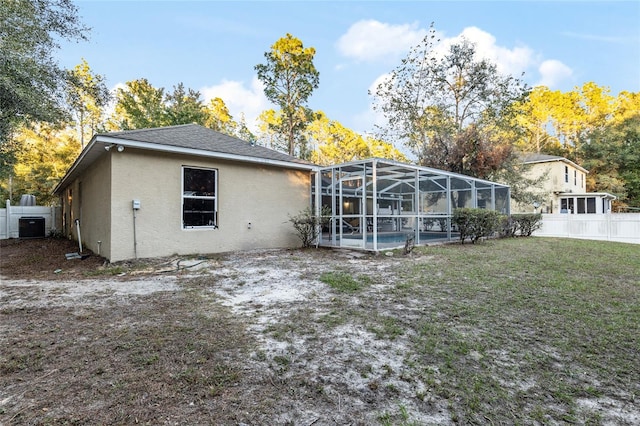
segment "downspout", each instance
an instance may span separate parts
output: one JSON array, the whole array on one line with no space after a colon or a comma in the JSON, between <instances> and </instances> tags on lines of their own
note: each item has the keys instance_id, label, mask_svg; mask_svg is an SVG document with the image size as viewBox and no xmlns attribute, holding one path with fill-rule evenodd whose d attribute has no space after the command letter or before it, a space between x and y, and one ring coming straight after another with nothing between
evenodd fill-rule
<instances>
[{"instance_id":1,"label":"downspout","mask_svg":"<svg viewBox=\"0 0 640 426\"><path fill-rule=\"evenodd\" d=\"M80 255L83 251L81 236L80 229L80 219L75 219L77 233L79 248L79 253Z\"/></svg>"},{"instance_id":2,"label":"downspout","mask_svg":"<svg viewBox=\"0 0 640 426\"><path fill-rule=\"evenodd\" d=\"M321 196L322 187L321 189L321 173L320 168L317 168L314 175L315 183L315 194L312 194L312 197L315 197L315 215L319 220L317 226L320 229L317 229L316 248L318 248L322 237L322 223L324 219L320 215L322 211L321 204L322 201Z\"/></svg>"},{"instance_id":3,"label":"downspout","mask_svg":"<svg viewBox=\"0 0 640 426\"><path fill-rule=\"evenodd\" d=\"M134 252L134 256L137 261L138 256L137 255L137 241L136 222L136 214L137 208L136 210L135 205L134 203L133 212L133 232Z\"/></svg>"}]
</instances>

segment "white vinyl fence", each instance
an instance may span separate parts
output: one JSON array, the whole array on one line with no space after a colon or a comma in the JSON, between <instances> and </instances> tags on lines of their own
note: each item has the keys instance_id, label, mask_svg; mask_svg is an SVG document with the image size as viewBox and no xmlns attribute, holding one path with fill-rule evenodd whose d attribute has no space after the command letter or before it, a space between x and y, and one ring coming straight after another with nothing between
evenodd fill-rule
<instances>
[{"instance_id":1,"label":"white vinyl fence","mask_svg":"<svg viewBox=\"0 0 640 426\"><path fill-rule=\"evenodd\" d=\"M640 213L610 213L606 214L542 214L542 227L532 235L536 236L562 237L582 239L601 240L640 244Z\"/></svg>"},{"instance_id":2,"label":"white vinyl fence","mask_svg":"<svg viewBox=\"0 0 640 426\"><path fill-rule=\"evenodd\" d=\"M48 236L52 229L58 229L61 222L60 207L30 206L12 206L8 200L5 208L0 209L0 239L16 238L20 238L20 228L21 218L23 223L31 218L36 218L30 221L40 222L44 219L44 236Z\"/></svg>"}]
</instances>

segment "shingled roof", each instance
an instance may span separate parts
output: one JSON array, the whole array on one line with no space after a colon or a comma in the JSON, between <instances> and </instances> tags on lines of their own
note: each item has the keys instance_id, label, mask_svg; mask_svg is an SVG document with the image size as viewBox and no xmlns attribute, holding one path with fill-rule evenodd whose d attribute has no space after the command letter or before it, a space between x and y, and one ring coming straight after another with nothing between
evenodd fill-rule
<instances>
[{"instance_id":1,"label":"shingled roof","mask_svg":"<svg viewBox=\"0 0 640 426\"><path fill-rule=\"evenodd\" d=\"M534 153L532 153L523 155L523 162L526 163L542 162L555 161L561 161L566 159L564 157L551 155Z\"/></svg>"},{"instance_id":2,"label":"shingled roof","mask_svg":"<svg viewBox=\"0 0 640 426\"><path fill-rule=\"evenodd\" d=\"M224 134L196 124L182 125L104 133L95 135L76 160L67 173L58 184L53 192L58 193L66 184L74 179L114 145L121 145L123 149L131 148L224 159L234 161L267 164L277 167L311 170L316 167L313 163L264 147L256 145L235 137Z\"/></svg>"},{"instance_id":3,"label":"shingled roof","mask_svg":"<svg viewBox=\"0 0 640 426\"><path fill-rule=\"evenodd\" d=\"M586 173L589 173L586 169L572 161L564 157L552 155L534 153L530 153L522 156L522 160L524 164L542 163L553 162L563 162L569 164L578 169Z\"/></svg>"},{"instance_id":4,"label":"shingled roof","mask_svg":"<svg viewBox=\"0 0 640 426\"><path fill-rule=\"evenodd\" d=\"M196 124L183 125L105 133L98 135L118 139L170 146L181 148L215 152L237 156L259 158L269 160L289 162L301 164L312 164L304 160L264 147L256 145L235 137L224 134Z\"/></svg>"}]
</instances>

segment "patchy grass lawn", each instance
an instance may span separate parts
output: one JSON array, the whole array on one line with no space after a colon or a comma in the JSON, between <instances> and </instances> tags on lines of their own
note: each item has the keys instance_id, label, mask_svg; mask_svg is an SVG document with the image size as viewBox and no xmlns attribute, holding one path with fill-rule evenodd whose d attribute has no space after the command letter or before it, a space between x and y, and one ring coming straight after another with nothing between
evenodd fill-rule
<instances>
[{"instance_id":1,"label":"patchy grass lawn","mask_svg":"<svg viewBox=\"0 0 640 426\"><path fill-rule=\"evenodd\" d=\"M122 277L86 272L87 279L73 282L3 280L0 289L0 424L291 424L300 425L361 424L400 425L449 424L640 424L640 245L564 239L518 238L462 246L457 244L416 248L410 255L373 255L337 250L252 251L197 259L197 268L166 268L170 260L150 263L163 266L140 275L141 265L115 265Z\"/></svg>"}]
</instances>

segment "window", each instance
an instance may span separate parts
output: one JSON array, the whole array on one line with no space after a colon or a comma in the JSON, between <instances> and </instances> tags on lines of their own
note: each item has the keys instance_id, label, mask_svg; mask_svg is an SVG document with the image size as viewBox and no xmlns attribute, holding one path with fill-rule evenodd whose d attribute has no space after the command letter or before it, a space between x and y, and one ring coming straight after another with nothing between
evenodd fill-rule
<instances>
[{"instance_id":1,"label":"window","mask_svg":"<svg viewBox=\"0 0 640 426\"><path fill-rule=\"evenodd\" d=\"M584 173L581 173L581 188L584 188L584 179L585 177Z\"/></svg>"},{"instance_id":2,"label":"window","mask_svg":"<svg viewBox=\"0 0 640 426\"><path fill-rule=\"evenodd\" d=\"M560 201L560 212L563 213L567 213L572 214L574 211L574 198L561 198Z\"/></svg>"},{"instance_id":3,"label":"window","mask_svg":"<svg viewBox=\"0 0 640 426\"><path fill-rule=\"evenodd\" d=\"M569 173L568 166L565 166L565 183L568 183L569 181Z\"/></svg>"},{"instance_id":4,"label":"window","mask_svg":"<svg viewBox=\"0 0 640 426\"><path fill-rule=\"evenodd\" d=\"M578 171L574 170L574 186L577 186L577 172Z\"/></svg>"},{"instance_id":5,"label":"window","mask_svg":"<svg viewBox=\"0 0 640 426\"><path fill-rule=\"evenodd\" d=\"M182 215L183 229L200 228L217 228L217 170L199 168L183 167Z\"/></svg>"},{"instance_id":6,"label":"window","mask_svg":"<svg viewBox=\"0 0 640 426\"><path fill-rule=\"evenodd\" d=\"M596 214L596 197L579 197L576 199L577 207L577 214Z\"/></svg>"}]
</instances>

